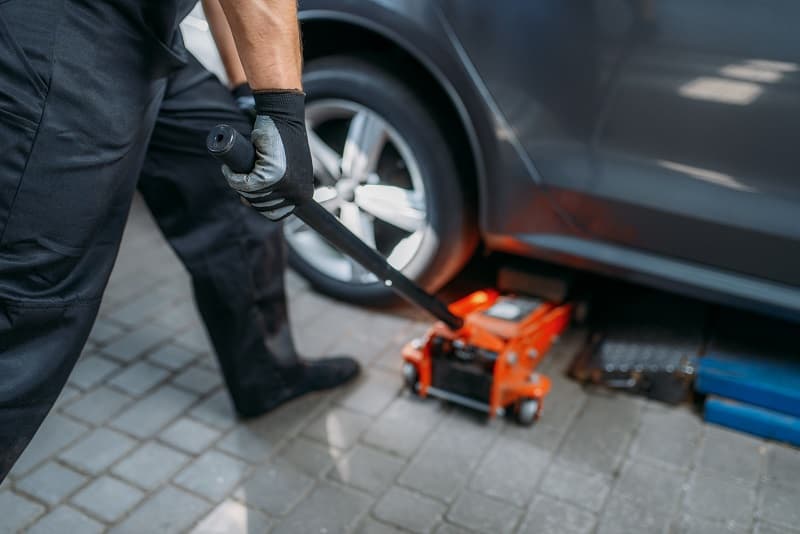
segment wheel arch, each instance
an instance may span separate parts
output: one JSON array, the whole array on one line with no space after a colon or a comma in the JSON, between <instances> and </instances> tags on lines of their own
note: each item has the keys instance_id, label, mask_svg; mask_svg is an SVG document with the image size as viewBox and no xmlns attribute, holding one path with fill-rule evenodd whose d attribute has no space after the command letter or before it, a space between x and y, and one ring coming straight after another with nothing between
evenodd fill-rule
<instances>
[{"instance_id":1,"label":"wheel arch","mask_svg":"<svg viewBox=\"0 0 800 534\"><path fill-rule=\"evenodd\" d=\"M403 80L414 80L409 86L429 108L435 121L444 127L450 135L445 136L456 162L460 182L465 186L466 197L470 207L473 227L478 231L478 211L482 208L480 200L487 175L484 156L476 129L463 100L445 74L413 44L398 33L372 20L348 13L324 10L301 11L304 57L308 61L329 55L353 54L367 59ZM387 53L392 60L386 62ZM463 157L466 150L469 157Z\"/></svg>"}]
</instances>

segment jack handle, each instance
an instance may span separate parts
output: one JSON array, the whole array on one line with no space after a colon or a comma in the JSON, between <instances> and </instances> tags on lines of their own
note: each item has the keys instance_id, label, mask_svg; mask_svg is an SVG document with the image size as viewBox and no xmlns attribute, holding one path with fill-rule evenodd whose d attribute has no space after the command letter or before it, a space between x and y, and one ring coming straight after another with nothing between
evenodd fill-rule
<instances>
[{"instance_id":1,"label":"jack handle","mask_svg":"<svg viewBox=\"0 0 800 534\"><path fill-rule=\"evenodd\" d=\"M390 265L378 252L367 245L342 224L338 219L314 200L311 199L295 207L294 214L337 249L351 257L397 293L412 303L425 310L444 323L453 331L460 329L463 325L463 320L451 312L443 302L427 292ZM207 138L207 149L210 154L230 167L235 173L248 173L255 165L255 149L249 141L230 126L225 124L215 126L210 132Z\"/></svg>"}]
</instances>

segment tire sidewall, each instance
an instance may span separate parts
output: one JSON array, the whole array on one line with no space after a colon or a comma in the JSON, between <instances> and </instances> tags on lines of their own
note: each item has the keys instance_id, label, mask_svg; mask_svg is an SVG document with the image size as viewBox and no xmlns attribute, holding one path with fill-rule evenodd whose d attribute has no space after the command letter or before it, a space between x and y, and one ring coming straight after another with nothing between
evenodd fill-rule
<instances>
[{"instance_id":1,"label":"tire sidewall","mask_svg":"<svg viewBox=\"0 0 800 534\"><path fill-rule=\"evenodd\" d=\"M375 112L394 128L408 145L417 162L424 185L428 216L427 225L417 253L403 269L403 273L430 291L438 289L454 274L448 264L452 262L462 240L465 212L462 189L447 145L437 125L414 95L397 80L368 63L350 58L327 58L308 63L303 79L308 103L325 99L339 99L353 101ZM313 285L334 296L348 300L376 304L384 304L395 301L394 293L380 282L369 284L352 284L338 280L322 273L309 264L290 246L290 260L293 267L307 277Z\"/></svg>"}]
</instances>

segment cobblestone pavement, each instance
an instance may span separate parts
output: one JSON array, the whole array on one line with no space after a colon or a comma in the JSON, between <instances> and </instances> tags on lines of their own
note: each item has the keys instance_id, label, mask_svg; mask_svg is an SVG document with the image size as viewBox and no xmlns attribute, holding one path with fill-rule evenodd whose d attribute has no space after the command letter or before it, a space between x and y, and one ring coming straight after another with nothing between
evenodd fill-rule
<instances>
[{"instance_id":1,"label":"cobblestone pavement","mask_svg":"<svg viewBox=\"0 0 800 534\"><path fill-rule=\"evenodd\" d=\"M201 323L192 304L188 278L137 199L119 258L91 340L53 411L0 490L0 532L63 533L151 533L188 531L202 533L318 533L475 532L574 533L715 532L800 533L800 451L704 424L687 408L670 408L641 399L582 388L560 374L581 339L575 330L555 348L546 368L555 382L541 421L529 430L501 420L486 424L471 413L434 400L415 400L402 390L399 369L401 344L424 330L425 319L408 314L382 314L336 304L313 293L300 279L290 273L291 313L301 352L310 356L342 351L356 355L366 368L362 378L348 389L304 398L260 419L243 423L235 419Z\"/></svg>"}]
</instances>

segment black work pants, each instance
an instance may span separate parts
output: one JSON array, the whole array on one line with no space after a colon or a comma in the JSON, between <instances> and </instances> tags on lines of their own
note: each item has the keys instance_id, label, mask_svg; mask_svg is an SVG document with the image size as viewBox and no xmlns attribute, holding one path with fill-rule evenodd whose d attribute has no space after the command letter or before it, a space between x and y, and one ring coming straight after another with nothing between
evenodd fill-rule
<instances>
[{"instance_id":1,"label":"black work pants","mask_svg":"<svg viewBox=\"0 0 800 534\"><path fill-rule=\"evenodd\" d=\"M298 365L288 326L283 281L285 253L279 227L242 205L223 180L217 163L205 153L205 137L211 126L224 121L247 133L251 128L226 89L191 56L158 40L132 6L86 0L0 0L0 293L0 477L1 481L43 420L63 386L87 338L115 259L136 184L165 236L191 274L196 301L211 338L233 401L240 415L257 415L267 409Z\"/></svg>"}]
</instances>

